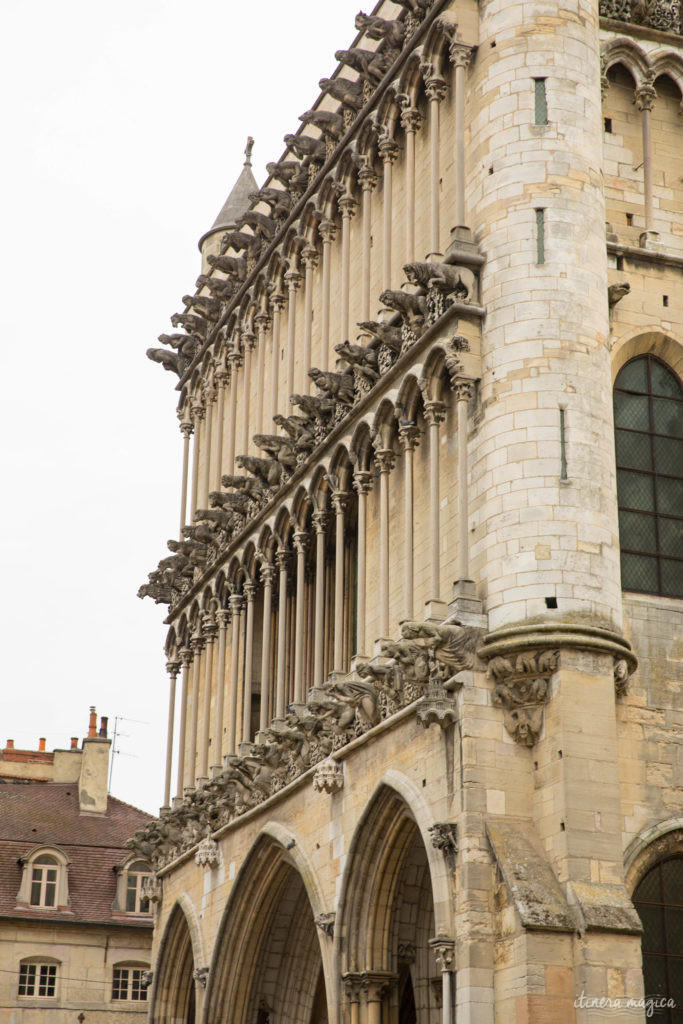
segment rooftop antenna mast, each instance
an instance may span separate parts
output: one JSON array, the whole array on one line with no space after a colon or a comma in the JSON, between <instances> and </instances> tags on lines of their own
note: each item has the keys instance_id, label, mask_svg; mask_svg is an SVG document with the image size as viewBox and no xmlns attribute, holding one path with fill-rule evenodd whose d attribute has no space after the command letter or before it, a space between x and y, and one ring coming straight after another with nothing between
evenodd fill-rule
<instances>
[{"instance_id":1,"label":"rooftop antenna mast","mask_svg":"<svg viewBox=\"0 0 683 1024\"><path fill-rule=\"evenodd\" d=\"M118 723L119 721L145 725L151 724L145 721L130 719L123 716L115 716L114 721L114 727L112 739L112 752L109 775L108 786L108 793L111 794L111 787L114 764L114 759L117 754L122 753L117 747L116 743L118 732ZM123 738L128 738L128 734L120 734ZM137 756L135 755L125 755L128 756Z\"/></svg>"}]
</instances>

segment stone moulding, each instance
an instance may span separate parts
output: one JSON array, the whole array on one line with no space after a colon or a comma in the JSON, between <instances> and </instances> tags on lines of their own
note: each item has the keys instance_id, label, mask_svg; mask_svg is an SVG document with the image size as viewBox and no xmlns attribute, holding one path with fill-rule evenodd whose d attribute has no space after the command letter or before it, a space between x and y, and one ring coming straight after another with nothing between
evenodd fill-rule
<instances>
[{"instance_id":1,"label":"stone moulding","mask_svg":"<svg viewBox=\"0 0 683 1024\"><path fill-rule=\"evenodd\" d=\"M543 724L543 708L550 696L550 677L557 670L562 649L574 649L612 657L616 697L623 696L627 691L629 677L637 668L637 659L628 641L614 631L599 627L558 622L534 624L499 629L488 634L476 654L488 664L488 675L495 683L491 698L493 705L503 709L506 731L521 745L532 747L537 740Z\"/></svg>"}]
</instances>

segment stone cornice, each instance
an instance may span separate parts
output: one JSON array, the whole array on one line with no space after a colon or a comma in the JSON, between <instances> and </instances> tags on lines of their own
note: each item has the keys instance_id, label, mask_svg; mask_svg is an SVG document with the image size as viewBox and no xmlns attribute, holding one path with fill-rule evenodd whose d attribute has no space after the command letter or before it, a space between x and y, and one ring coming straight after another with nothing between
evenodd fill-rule
<instances>
[{"instance_id":1,"label":"stone cornice","mask_svg":"<svg viewBox=\"0 0 683 1024\"><path fill-rule=\"evenodd\" d=\"M435 0L423 21L409 38L401 52L380 81L349 127L342 135L304 193L293 206L291 211L269 244L265 247L245 280L232 297L224 312L208 333L207 337L178 381L176 390L181 391L201 362L206 351L214 344L218 332L228 321L234 309L239 309L246 293L271 260L273 252L286 237L289 229L298 219L308 203L316 193L333 166L342 156L346 147L361 130L365 122L376 106L383 92L394 80L403 66L427 33L439 14L447 4L449 0ZM357 45L363 35L362 30L352 45ZM336 77L341 69L340 64L331 77ZM267 187L271 179L267 178L263 187Z\"/></svg>"},{"instance_id":2,"label":"stone cornice","mask_svg":"<svg viewBox=\"0 0 683 1024\"><path fill-rule=\"evenodd\" d=\"M608 241L607 246L608 255L621 256L634 262L651 263L669 267L683 271L683 255L632 246L612 241Z\"/></svg>"}]
</instances>

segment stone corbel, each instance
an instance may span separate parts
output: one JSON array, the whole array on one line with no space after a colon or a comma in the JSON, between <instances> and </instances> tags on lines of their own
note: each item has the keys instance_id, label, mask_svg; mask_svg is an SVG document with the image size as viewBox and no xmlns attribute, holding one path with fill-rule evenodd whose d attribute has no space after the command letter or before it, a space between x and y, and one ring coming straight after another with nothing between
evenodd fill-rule
<instances>
[{"instance_id":1,"label":"stone corbel","mask_svg":"<svg viewBox=\"0 0 683 1024\"><path fill-rule=\"evenodd\" d=\"M326 913L321 913L316 916L315 923L322 933L331 939L334 935L334 928L336 915L335 912L330 912Z\"/></svg>"},{"instance_id":2,"label":"stone corbel","mask_svg":"<svg viewBox=\"0 0 683 1024\"><path fill-rule=\"evenodd\" d=\"M552 624L501 629L487 635L483 645L477 653L488 665L488 676L493 679L492 705L503 709L505 727L514 740L524 746L531 747L536 743L543 724L543 709L550 697L550 680L558 666L562 648L578 649L597 654L610 655L614 661L615 696L622 696L626 692L629 677L637 666L637 660L628 642L617 633L603 628L562 623Z\"/></svg>"},{"instance_id":3,"label":"stone corbel","mask_svg":"<svg viewBox=\"0 0 683 1024\"><path fill-rule=\"evenodd\" d=\"M329 759L322 762L315 771L313 778L313 788L318 792L324 792L332 794L341 790L344 784L344 778L343 765L336 761Z\"/></svg>"},{"instance_id":4,"label":"stone corbel","mask_svg":"<svg viewBox=\"0 0 683 1024\"><path fill-rule=\"evenodd\" d=\"M209 971L209 967L201 967L199 968L195 968L193 972L193 980L197 983L204 989L206 989L207 985Z\"/></svg>"},{"instance_id":5,"label":"stone corbel","mask_svg":"<svg viewBox=\"0 0 683 1024\"><path fill-rule=\"evenodd\" d=\"M218 845L212 837L210 826L207 826L205 838L201 840L196 851L194 860L197 865L206 869L212 869L218 866L220 859L220 851Z\"/></svg>"}]
</instances>

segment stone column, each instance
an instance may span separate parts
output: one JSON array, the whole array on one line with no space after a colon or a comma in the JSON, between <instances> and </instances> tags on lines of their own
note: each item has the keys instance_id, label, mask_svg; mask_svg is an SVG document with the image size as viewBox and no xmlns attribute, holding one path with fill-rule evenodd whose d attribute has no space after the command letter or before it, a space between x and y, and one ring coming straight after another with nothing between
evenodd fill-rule
<instances>
[{"instance_id":1,"label":"stone column","mask_svg":"<svg viewBox=\"0 0 683 1024\"><path fill-rule=\"evenodd\" d=\"M400 421L398 433L404 456L404 542L405 554L404 577L404 618L411 621L414 617L414 523L413 508L414 504L413 487L413 453L418 444L420 432L415 423L411 421Z\"/></svg>"},{"instance_id":2,"label":"stone column","mask_svg":"<svg viewBox=\"0 0 683 1024\"><path fill-rule=\"evenodd\" d=\"M229 617L229 612L222 608L217 611L218 629L218 643L217 686L215 716L215 735L213 757L214 764L220 768L222 763L223 720L224 710L225 680L225 671L227 628Z\"/></svg>"},{"instance_id":3,"label":"stone column","mask_svg":"<svg viewBox=\"0 0 683 1024\"><path fill-rule=\"evenodd\" d=\"M474 393L474 382L470 379L459 377L452 383L452 389L455 395L457 406L458 449L458 550L457 555L458 579L469 580L469 536L468 527L469 505L468 480L468 405Z\"/></svg>"},{"instance_id":4,"label":"stone column","mask_svg":"<svg viewBox=\"0 0 683 1024\"><path fill-rule=\"evenodd\" d=\"M303 681L303 636L305 593L305 556L309 541L309 537L306 531L299 529L294 534L294 546L297 554L296 581L295 637L294 664L294 703L303 703L304 686Z\"/></svg>"},{"instance_id":5,"label":"stone column","mask_svg":"<svg viewBox=\"0 0 683 1024\"><path fill-rule=\"evenodd\" d=\"M226 367L222 366L216 371L217 393L216 424L215 430L216 436L215 444L216 450L216 462L212 489L221 490L221 484L223 453L223 444L225 409L225 393L229 378L229 372Z\"/></svg>"},{"instance_id":6,"label":"stone column","mask_svg":"<svg viewBox=\"0 0 683 1024\"><path fill-rule=\"evenodd\" d=\"M440 104L445 97L447 89L446 83L442 77L434 72L433 64L427 62L422 67L423 74L425 79L425 89L429 102L430 160L430 257L440 254L440 221L439 217L440 197L440 165L439 154L440 132Z\"/></svg>"},{"instance_id":7,"label":"stone column","mask_svg":"<svg viewBox=\"0 0 683 1024\"><path fill-rule=\"evenodd\" d=\"M384 999L395 978L387 972L364 972L361 985L366 1005L366 1024L382 1024L382 1008Z\"/></svg>"},{"instance_id":8,"label":"stone column","mask_svg":"<svg viewBox=\"0 0 683 1024\"><path fill-rule=\"evenodd\" d=\"M337 228L332 220L323 220L319 225L319 231L322 241L322 296L320 369L327 371L329 363L330 335L330 279L331 245L336 235Z\"/></svg>"},{"instance_id":9,"label":"stone column","mask_svg":"<svg viewBox=\"0 0 683 1024\"><path fill-rule=\"evenodd\" d=\"M236 752L237 724L238 694L240 627L241 612L243 601L241 594L233 594L228 600L232 622L232 635L231 652L230 695L228 726L228 753L232 754Z\"/></svg>"},{"instance_id":10,"label":"stone column","mask_svg":"<svg viewBox=\"0 0 683 1024\"><path fill-rule=\"evenodd\" d=\"M199 501L202 508L206 508L208 504L208 495L210 488L210 475L213 415L214 409L213 404L216 393L213 384L208 384L204 390L205 428L202 443L204 450L204 462L199 491ZM197 510L193 509L193 514Z\"/></svg>"},{"instance_id":11,"label":"stone column","mask_svg":"<svg viewBox=\"0 0 683 1024\"><path fill-rule=\"evenodd\" d=\"M371 193L378 183L378 178L371 166L367 164L358 171L358 179L362 192L361 233L362 240L361 249L361 320L366 321L370 319L371 260Z\"/></svg>"},{"instance_id":12,"label":"stone column","mask_svg":"<svg viewBox=\"0 0 683 1024\"><path fill-rule=\"evenodd\" d=\"M287 594L288 574L289 552L284 548L278 552L275 557L276 564L279 570L278 628L276 691L276 701L275 718L284 719L286 707L286 650L287 628Z\"/></svg>"},{"instance_id":13,"label":"stone column","mask_svg":"<svg viewBox=\"0 0 683 1024\"><path fill-rule=\"evenodd\" d=\"M439 441L439 424L445 420L445 404L439 401L427 400L424 404L425 419L429 429L430 496L430 600L440 601L440 498L439 475L440 448Z\"/></svg>"},{"instance_id":14,"label":"stone column","mask_svg":"<svg viewBox=\"0 0 683 1024\"><path fill-rule=\"evenodd\" d=\"M455 68L455 227L462 227L466 225L465 202L465 72L471 61L473 54L472 48L454 39L450 42L449 51L450 59Z\"/></svg>"},{"instance_id":15,"label":"stone column","mask_svg":"<svg viewBox=\"0 0 683 1024\"><path fill-rule=\"evenodd\" d=\"M353 484L357 494L357 592L356 599L357 637L356 641L357 647L356 654L365 654L366 592L366 534L367 512L367 495L371 487L372 475L369 470L356 469L354 473Z\"/></svg>"},{"instance_id":16,"label":"stone column","mask_svg":"<svg viewBox=\"0 0 683 1024\"><path fill-rule=\"evenodd\" d=\"M185 754L187 711L189 683L189 668L192 658L192 650L188 647L182 647L179 653L182 665L181 690L181 702L178 747L177 773L176 796L182 798L185 785Z\"/></svg>"},{"instance_id":17,"label":"stone column","mask_svg":"<svg viewBox=\"0 0 683 1024\"><path fill-rule=\"evenodd\" d=\"M641 112L643 160L644 190L645 212L645 231L652 231L654 226L652 171L651 113L657 95L651 79L635 90L635 101L638 108Z\"/></svg>"},{"instance_id":18,"label":"stone column","mask_svg":"<svg viewBox=\"0 0 683 1024\"><path fill-rule=\"evenodd\" d=\"M389 634L389 475L394 465L395 456L393 450L381 447L382 443L381 439L377 438L378 447L375 448L375 460L380 476L380 550L379 554L380 568L379 593L379 630L380 638L387 638Z\"/></svg>"},{"instance_id":19,"label":"stone column","mask_svg":"<svg viewBox=\"0 0 683 1024\"><path fill-rule=\"evenodd\" d=\"M330 496L335 515L335 589L333 671L344 673L343 650L344 594L344 514L348 499L347 492L337 491Z\"/></svg>"},{"instance_id":20,"label":"stone column","mask_svg":"<svg viewBox=\"0 0 683 1024\"><path fill-rule=\"evenodd\" d=\"M293 260L291 269L285 273L284 278L288 288L288 321L287 354L286 399L288 403L290 395L294 393L294 378L296 343L296 292L300 286L302 280L302 276L297 269L296 260Z\"/></svg>"},{"instance_id":21,"label":"stone column","mask_svg":"<svg viewBox=\"0 0 683 1024\"><path fill-rule=\"evenodd\" d=\"M401 125L405 132L406 142L405 170L406 180L406 247L405 256L406 262L415 262L415 135L422 124L422 115L416 107L404 104L401 114ZM411 99L405 95L404 100L409 104Z\"/></svg>"},{"instance_id":22,"label":"stone column","mask_svg":"<svg viewBox=\"0 0 683 1024\"><path fill-rule=\"evenodd\" d=\"M231 369L228 418L227 451L226 466L228 475L233 475L235 470L235 447L238 373L241 362L241 353L236 346L230 353L228 357Z\"/></svg>"},{"instance_id":23,"label":"stone column","mask_svg":"<svg viewBox=\"0 0 683 1024\"><path fill-rule=\"evenodd\" d=\"M169 660L166 667L169 674L169 701L165 776L163 806L170 806L171 771L172 767L173 741L175 710L175 697L177 676L181 666L181 662L174 660Z\"/></svg>"},{"instance_id":24,"label":"stone column","mask_svg":"<svg viewBox=\"0 0 683 1024\"><path fill-rule=\"evenodd\" d=\"M387 135L383 135L378 144L378 151L383 162L383 251L382 274L382 290L387 290L391 288L392 234L393 165L398 155L399 150L396 141Z\"/></svg>"},{"instance_id":25,"label":"stone column","mask_svg":"<svg viewBox=\"0 0 683 1024\"><path fill-rule=\"evenodd\" d=\"M350 222L357 208L357 203L350 194L344 194L338 199L338 204L342 217L341 250L341 319L340 342L348 341L349 333L349 303L350 281Z\"/></svg>"},{"instance_id":26,"label":"stone column","mask_svg":"<svg viewBox=\"0 0 683 1024\"><path fill-rule=\"evenodd\" d=\"M255 322L257 329L257 376L256 399L256 412L255 417L256 429L253 433L260 433L264 432L263 416L264 404L265 360L265 338L271 322L270 318L264 311L255 316Z\"/></svg>"},{"instance_id":27,"label":"stone column","mask_svg":"<svg viewBox=\"0 0 683 1024\"><path fill-rule=\"evenodd\" d=\"M256 340L255 336L251 331L245 330L242 335L243 345L243 358L244 362L242 378L243 384L243 390L241 402L242 410L242 441L240 454L248 454L251 446L250 415L251 364L253 352Z\"/></svg>"},{"instance_id":28,"label":"stone column","mask_svg":"<svg viewBox=\"0 0 683 1024\"><path fill-rule=\"evenodd\" d=\"M196 783L197 771L198 717L198 711L201 669L201 656L204 645L204 638L201 633L197 633L191 638L190 645L193 654L192 675L192 712L190 726L190 746L188 759L189 777L189 786L194 787Z\"/></svg>"},{"instance_id":29,"label":"stone column","mask_svg":"<svg viewBox=\"0 0 683 1024\"><path fill-rule=\"evenodd\" d=\"M442 1024L453 1024L452 976L455 966L455 941L440 935L428 942L434 951L437 966L442 978L442 1013L441 1018Z\"/></svg>"},{"instance_id":30,"label":"stone column","mask_svg":"<svg viewBox=\"0 0 683 1024\"><path fill-rule=\"evenodd\" d=\"M194 433L192 475L190 505L190 513L189 520L193 523L197 504L199 485L199 465L201 440L200 436L201 432L201 424L204 413L204 408L202 400L200 396L193 397L191 406L193 419Z\"/></svg>"},{"instance_id":31,"label":"stone column","mask_svg":"<svg viewBox=\"0 0 683 1024\"><path fill-rule=\"evenodd\" d=\"M256 584L250 581L244 583L243 589L246 602L246 628L244 670L242 720L242 743L249 743L251 739L252 682L253 678L253 634L254 600L256 592Z\"/></svg>"},{"instance_id":32,"label":"stone column","mask_svg":"<svg viewBox=\"0 0 683 1024\"><path fill-rule=\"evenodd\" d=\"M273 312L272 327L271 377L270 410L272 419L278 413L278 393L280 358L280 330L281 312L284 305L284 297L279 293L274 293L271 298L271 304Z\"/></svg>"},{"instance_id":33,"label":"stone column","mask_svg":"<svg viewBox=\"0 0 683 1024\"><path fill-rule=\"evenodd\" d=\"M323 681L324 643L325 550L325 532L328 520L328 515L326 511L321 510L313 513L312 518L315 530L316 542L315 599L314 644L314 672L313 683L314 687L319 687Z\"/></svg>"},{"instance_id":34,"label":"stone column","mask_svg":"<svg viewBox=\"0 0 683 1024\"><path fill-rule=\"evenodd\" d=\"M307 373L311 366L312 314L313 290L313 273L318 263L318 253L315 247L311 245L304 248L302 255L305 270L304 281L304 324L303 347L303 358L301 372L301 393L306 394L310 393L311 380Z\"/></svg>"},{"instance_id":35,"label":"stone column","mask_svg":"<svg viewBox=\"0 0 683 1024\"><path fill-rule=\"evenodd\" d=\"M264 589L262 635L261 682L259 729L262 733L268 727L270 719L270 671L271 661L270 656L271 638L272 602L272 589L276 574L276 568L269 562L262 562L260 569L261 581Z\"/></svg>"},{"instance_id":36,"label":"stone column","mask_svg":"<svg viewBox=\"0 0 683 1024\"><path fill-rule=\"evenodd\" d=\"M203 633L205 641L204 670L204 702L202 722L202 733L200 749L199 770L199 778L208 779L209 746L210 732L211 702L213 658L213 645L216 634L216 625L212 614L204 616Z\"/></svg>"},{"instance_id":37,"label":"stone column","mask_svg":"<svg viewBox=\"0 0 683 1024\"><path fill-rule=\"evenodd\" d=\"M179 427L183 436L183 452L180 509L180 526L179 537L182 538L182 529L186 524L189 462L190 440L194 428L192 422L184 419Z\"/></svg>"}]
</instances>

